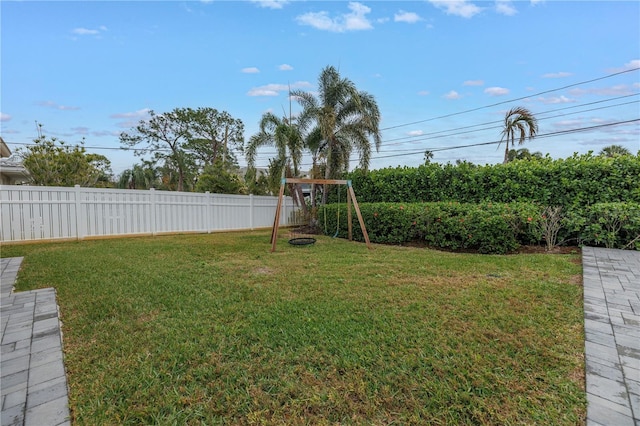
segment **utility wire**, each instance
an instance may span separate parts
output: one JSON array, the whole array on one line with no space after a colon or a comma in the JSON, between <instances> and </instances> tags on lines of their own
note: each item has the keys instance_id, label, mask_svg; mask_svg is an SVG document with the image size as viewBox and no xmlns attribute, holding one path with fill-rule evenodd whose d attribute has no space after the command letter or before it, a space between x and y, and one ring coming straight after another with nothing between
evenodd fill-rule
<instances>
[{"instance_id":1,"label":"utility wire","mask_svg":"<svg viewBox=\"0 0 640 426\"><path fill-rule=\"evenodd\" d=\"M501 105L521 100L528 99L532 97L554 92L561 90L610 78L619 75L635 71L640 70L640 67L630 69L610 74L600 77L552 89L521 97L503 101L475 108L426 119L398 125L387 127L379 130L383 131L422 123L464 114Z\"/></svg>"}]
</instances>

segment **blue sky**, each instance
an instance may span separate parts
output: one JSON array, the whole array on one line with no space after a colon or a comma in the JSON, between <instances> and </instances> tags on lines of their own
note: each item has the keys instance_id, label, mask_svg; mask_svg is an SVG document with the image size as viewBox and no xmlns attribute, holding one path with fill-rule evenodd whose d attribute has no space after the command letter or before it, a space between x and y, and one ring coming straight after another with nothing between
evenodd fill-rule
<instances>
[{"instance_id":1,"label":"blue sky","mask_svg":"<svg viewBox=\"0 0 640 426\"><path fill-rule=\"evenodd\" d=\"M445 163L464 159L481 165L501 162L504 151L489 143L500 140L500 123L509 107L526 106L538 117L541 137L524 145L529 149L561 158L618 143L635 153L640 149L640 70L640 31L640 2L634 1L392 1L270 1L135 1L1 2L1 135L12 151L33 140L37 134L35 122L43 124L44 134L77 144L84 136L88 150L108 156L116 174L140 161L130 152L119 150L119 132L127 131L152 110L159 114L180 107L213 107L245 122L245 141L255 132L262 113L288 114L287 86L313 92L322 67L333 65L346 77L376 98L382 114L382 147L369 164L372 169L398 165L415 166L423 162L424 149L434 150L434 161ZM275 150L268 148L260 152L256 165L264 167Z\"/></svg>"}]
</instances>

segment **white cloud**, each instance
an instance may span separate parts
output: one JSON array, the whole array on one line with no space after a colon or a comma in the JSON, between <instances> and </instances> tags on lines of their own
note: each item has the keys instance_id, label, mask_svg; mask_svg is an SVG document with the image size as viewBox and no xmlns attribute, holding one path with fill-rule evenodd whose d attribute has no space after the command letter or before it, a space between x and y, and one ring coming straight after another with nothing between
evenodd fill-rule
<instances>
[{"instance_id":1,"label":"white cloud","mask_svg":"<svg viewBox=\"0 0 640 426\"><path fill-rule=\"evenodd\" d=\"M259 73L261 71L256 67L246 67L241 70L242 73L246 73L251 74Z\"/></svg>"},{"instance_id":2,"label":"white cloud","mask_svg":"<svg viewBox=\"0 0 640 426\"><path fill-rule=\"evenodd\" d=\"M419 15L413 12L405 12L407 11L400 10L399 12L394 15L394 22L403 22L411 24L421 21L422 19Z\"/></svg>"},{"instance_id":3,"label":"white cloud","mask_svg":"<svg viewBox=\"0 0 640 426\"><path fill-rule=\"evenodd\" d=\"M482 11L482 9L474 4L466 0L427 0L432 4L438 8L444 10L447 14L459 16L466 18L470 18Z\"/></svg>"},{"instance_id":4,"label":"white cloud","mask_svg":"<svg viewBox=\"0 0 640 426\"><path fill-rule=\"evenodd\" d=\"M565 72L557 72L555 73L549 73L542 75L542 78L561 78L568 77L573 75L573 73Z\"/></svg>"},{"instance_id":5,"label":"white cloud","mask_svg":"<svg viewBox=\"0 0 640 426\"><path fill-rule=\"evenodd\" d=\"M631 61L624 65L624 69L627 70L635 69L640 68L640 59L634 59L636 60L631 60Z\"/></svg>"},{"instance_id":6,"label":"white cloud","mask_svg":"<svg viewBox=\"0 0 640 426\"><path fill-rule=\"evenodd\" d=\"M103 32L107 31L107 27L103 25L102 25L95 29L90 29L82 27L74 28L71 32L76 35L98 35L102 32Z\"/></svg>"},{"instance_id":7,"label":"white cloud","mask_svg":"<svg viewBox=\"0 0 640 426\"><path fill-rule=\"evenodd\" d=\"M517 11L513 5L512 1L510 0L496 0L495 5L496 12L503 15L510 16L517 14Z\"/></svg>"},{"instance_id":8,"label":"white cloud","mask_svg":"<svg viewBox=\"0 0 640 426\"><path fill-rule=\"evenodd\" d=\"M290 0L250 0L254 3L258 4L260 7L274 9L282 9L284 5L285 5L290 2L288 1Z\"/></svg>"},{"instance_id":9,"label":"white cloud","mask_svg":"<svg viewBox=\"0 0 640 426\"><path fill-rule=\"evenodd\" d=\"M418 95L422 96L426 96L430 94L430 92L426 90L422 90L418 92Z\"/></svg>"},{"instance_id":10,"label":"white cloud","mask_svg":"<svg viewBox=\"0 0 640 426\"><path fill-rule=\"evenodd\" d=\"M0 112L0 122L7 122L11 120L11 115L4 113Z\"/></svg>"},{"instance_id":11,"label":"white cloud","mask_svg":"<svg viewBox=\"0 0 640 426\"><path fill-rule=\"evenodd\" d=\"M41 106L55 109L60 110L66 110L71 111L80 109L80 107L70 106L60 105L52 101L41 101L43 102L38 102L38 105Z\"/></svg>"},{"instance_id":12,"label":"white cloud","mask_svg":"<svg viewBox=\"0 0 640 426\"><path fill-rule=\"evenodd\" d=\"M509 90L505 88L497 87L490 87L486 89L483 91L491 96L501 96L509 94Z\"/></svg>"},{"instance_id":13,"label":"white cloud","mask_svg":"<svg viewBox=\"0 0 640 426\"><path fill-rule=\"evenodd\" d=\"M544 3L547 0L530 0L530 4L533 6L537 6L536 5Z\"/></svg>"},{"instance_id":14,"label":"white cloud","mask_svg":"<svg viewBox=\"0 0 640 426\"><path fill-rule=\"evenodd\" d=\"M278 69L282 71L288 71L293 70L293 67L287 64L283 64L279 65Z\"/></svg>"},{"instance_id":15,"label":"white cloud","mask_svg":"<svg viewBox=\"0 0 640 426\"><path fill-rule=\"evenodd\" d=\"M117 126L121 128L131 128L137 126L140 121L148 120L150 110L149 108L146 108L132 112L117 113L110 115L110 118L121 119L126 119L117 123Z\"/></svg>"},{"instance_id":16,"label":"white cloud","mask_svg":"<svg viewBox=\"0 0 640 426\"><path fill-rule=\"evenodd\" d=\"M468 80L463 83L464 86L480 86L484 85L484 81L482 80Z\"/></svg>"},{"instance_id":17,"label":"white cloud","mask_svg":"<svg viewBox=\"0 0 640 426\"><path fill-rule=\"evenodd\" d=\"M352 12L344 14L332 19L326 11L306 13L295 18L300 25L307 25L322 30L333 32L341 32L373 29L373 27L365 15L371 12L370 8L358 2L349 2L348 7Z\"/></svg>"},{"instance_id":18,"label":"white cloud","mask_svg":"<svg viewBox=\"0 0 640 426\"><path fill-rule=\"evenodd\" d=\"M407 134L409 136L415 137L416 136L420 136L424 134L425 133L421 130L414 130L412 131L408 131Z\"/></svg>"},{"instance_id":19,"label":"white cloud","mask_svg":"<svg viewBox=\"0 0 640 426\"><path fill-rule=\"evenodd\" d=\"M630 71L629 70L640 68L640 59L634 59L623 65L622 67L610 68L606 71L613 73L618 72Z\"/></svg>"},{"instance_id":20,"label":"white cloud","mask_svg":"<svg viewBox=\"0 0 640 426\"><path fill-rule=\"evenodd\" d=\"M578 119L574 120L563 120L553 123L553 126L557 128L563 129L570 128L578 128L583 126L584 124L582 120L581 119Z\"/></svg>"},{"instance_id":21,"label":"white cloud","mask_svg":"<svg viewBox=\"0 0 640 426\"><path fill-rule=\"evenodd\" d=\"M110 115L110 118L139 118L143 119L144 118L146 119L149 115L150 109L148 108L144 108L133 112L117 113Z\"/></svg>"},{"instance_id":22,"label":"white cloud","mask_svg":"<svg viewBox=\"0 0 640 426\"><path fill-rule=\"evenodd\" d=\"M636 93L635 89L639 87L635 85L631 87L623 84L621 85L615 85L610 87L587 89L583 89L577 88L569 90L569 94L576 96L580 96L588 94L593 94L601 96L624 96Z\"/></svg>"},{"instance_id":23,"label":"white cloud","mask_svg":"<svg viewBox=\"0 0 640 426\"><path fill-rule=\"evenodd\" d=\"M576 102L575 100L562 95L563 96L546 98L542 97L538 98L538 102L539 101L545 104L556 104L571 103Z\"/></svg>"},{"instance_id":24,"label":"white cloud","mask_svg":"<svg viewBox=\"0 0 640 426\"><path fill-rule=\"evenodd\" d=\"M300 81L294 83L290 85L286 84L269 84L257 87L250 89L247 93L248 96L278 96L282 92L288 92L289 89L297 89L312 86L309 82Z\"/></svg>"},{"instance_id":25,"label":"white cloud","mask_svg":"<svg viewBox=\"0 0 640 426\"><path fill-rule=\"evenodd\" d=\"M451 90L451 91L444 95L442 96L445 98L450 100L454 100L462 98L462 95L461 95L457 92L455 90Z\"/></svg>"}]
</instances>

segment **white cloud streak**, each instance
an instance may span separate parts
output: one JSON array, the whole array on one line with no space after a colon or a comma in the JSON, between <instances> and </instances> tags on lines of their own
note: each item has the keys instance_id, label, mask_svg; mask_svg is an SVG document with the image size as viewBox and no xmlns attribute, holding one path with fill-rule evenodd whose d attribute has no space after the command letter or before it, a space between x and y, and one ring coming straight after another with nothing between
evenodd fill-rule
<instances>
[{"instance_id":1,"label":"white cloud streak","mask_svg":"<svg viewBox=\"0 0 640 426\"><path fill-rule=\"evenodd\" d=\"M5 113L1 113L0 111L0 122L7 122L11 120L11 115Z\"/></svg>"},{"instance_id":2,"label":"white cloud streak","mask_svg":"<svg viewBox=\"0 0 640 426\"><path fill-rule=\"evenodd\" d=\"M461 95L457 92L454 90L452 90L443 96L445 99L454 100L462 98L462 95Z\"/></svg>"},{"instance_id":3,"label":"white cloud streak","mask_svg":"<svg viewBox=\"0 0 640 426\"><path fill-rule=\"evenodd\" d=\"M482 80L468 80L463 83L463 86L482 86L484 85L484 81Z\"/></svg>"},{"instance_id":4,"label":"white cloud streak","mask_svg":"<svg viewBox=\"0 0 640 426\"><path fill-rule=\"evenodd\" d=\"M110 118L136 118L145 119L149 117L150 108L144 108L133 112L117 113L110 115Z\"/></svg>"},{"instance_id":5,"label":"white cloud streak","mask_svg":"<svg viewBox=\"0 0 640 426\"><path fill-rule=\"evenodd\" d=\"M103 32L107 31L107 27L103 25L102 25L95 29L90 29L82 27L80 27L76 28L71 31L73 34L82 36L87 35L98 35L102 32Z\"/></svg>"},{"instance_id":6,"label":"white cloud streak","mask_svg":"<svg viewBox=\"0 0 640 426\"><path fill-rule=\"evenodd\" d=\"M282 64L280 65L279 65L278 69L282 71L288 71L293 70L293 67L291 65L287 64Z\"/></svg>"},{"instance_id":7,"label":"white cloud streak","mask_svg":"<svg viewBox=\"0 0 640 426\"><path fill-rule=\"evenodd\" d=\"M495 9L497 13L507 16L512 16L518 13L513 4L511 0L496 0L495 5Z\"/></svg>"},{"instance_id":8,"label":"white cloud streak","mask_svg":"<svg viewBox=\"0 0 640 426\"><path fill-rule=\"evenodd\" d=\"M503 96L509 94L509 90L505 88L497 87L490 87L486 89L483 92L491 96Z\"/></svg>"},{"instance_id":9,"label":"white cloud streak","mask_svg":"<svg viewBox=\"0 0 640 426\"><path fill-rule=\"evenodd\" d=\"M251 0L253 4L254 3L261 7L265 8L276 9L282 9L285 5L289 3L289 1L287 0Z\"/></svg>"},{"instance_id":10,"label":"white cloud streak","mask_svg":"<svg viewBox=\"0 0 640 426\"><path fill-rule=\"evenodd\" d=\"M241 70L242 73L246 73L251 74L259 73L261 71L256 67L246 67Z\"/></svg>"},{"instance_id":11,"label":"white cloud streak","mask_svg":"<svg viewBox=\"0 0 640 426\"><path fill-rule=\"evenodd\" d=\"M298 89L307 87L311 87L311 83L304 81L298 81L290 85L286 84L278 84L274 83L261 86L250 89L247 93L248 96L278 96L282 92L288 92L289 88L294 89Z\"/></svg>"},{"instance_id":12,"label":"white cloud streak","mask_svg":"<svg viewBox=\"0 0 640 426\"><path fill-rule=\"evenodd\" d=\"M555 73L549 73L542 75L542 78L563 78L568 77L573 75L572 73L566 72L557 72Z\"/></svg>"},{"instance_id":13,"label":"white cloud streak","mask_svg":"<svg viewBox=\"0 0 640 426\"><path fill-rule=\"evenodd\" d=\"M373 28L372 24L365 16L372 11L370 8L359 2L351 2L347 5L351 12L340 15L334 18L330 17L328 12L324 11L307 13L296 17L296 21L301 25L306 25L320 30L340 33L350 31L368 30Z\"/></svg>"},{"instance_id":14,"label":"white cloud streak","mask_svg":"<svg viewBox=\"0 0 640 426\"><path fill-rule=\"evenodd\" d=\"M412 24L421 21L422 19L419 15L413 12L408 12L401 10L399 12L394 15L394 22L402 22Z\"/></svg>"},{"instance_id":15,"label":"white cloud streak","mask_svg":"<svg viewBox=\"0 0 640 426\"><path fill-rule=\"evenodd\" d=\"M59 110L64 110L69 111L80 110L80 107L70 106L60 105L52 101L43 101L36 103L40 106L51 108Z\"/></svg>"},{"instance_id":16,"label":"white cloud streak","mask_svg":"<svg viewBox=\"0 0 640 426\"><path fill-rule=\"evenodd\" d=\"M467 0L428 0L431 4L440 9L445 11L446 14L458 16L465 18L470 18L481 12L482 8L479 7L472 3Z\"/></svg>"}]
</instances>

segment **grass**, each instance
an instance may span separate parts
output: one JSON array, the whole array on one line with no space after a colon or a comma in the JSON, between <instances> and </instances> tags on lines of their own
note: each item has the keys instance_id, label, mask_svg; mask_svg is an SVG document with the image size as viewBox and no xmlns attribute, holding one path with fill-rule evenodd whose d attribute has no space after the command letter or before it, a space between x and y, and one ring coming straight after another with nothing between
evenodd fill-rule
<instances>
[{"instance_id":1,"label":"grass","mask_svg":"<svg viewBox=\"0 0 640 426\"><path fill-rule=\"evenodd\" d=\"M585 417L581 268L578 255L527 254L500 256L446 253L424 249L376 245L370 252L363 244L322 237L311 247L291 247L282 236L276 253L270 253L268 232L121 239L2 247L2 257L26 256L18 280L18 290L55 286L63 322L65 359L70 388L70 403L75 424L502 424L583 424Z\"/></svg>"}]
</instances>

